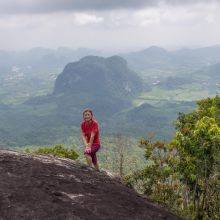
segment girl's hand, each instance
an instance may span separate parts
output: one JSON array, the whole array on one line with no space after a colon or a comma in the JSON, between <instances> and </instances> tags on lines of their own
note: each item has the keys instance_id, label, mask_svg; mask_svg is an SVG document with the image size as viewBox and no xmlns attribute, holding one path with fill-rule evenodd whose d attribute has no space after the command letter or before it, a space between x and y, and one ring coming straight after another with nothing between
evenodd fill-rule
<instances>
[{"instance_id":1,"label":"girl's hand","mask_svg":"<svg viewBox=\"0 0 220 220\"><path fill-rule=\"evenodd\" d=\"M86 146L86 148L91 148L91 147L90 143L87 143Z\"/></svg>"},{"instance_id":2,"label":"girl's hand","mask_svg":"<svg viewBox=\"0 0 220 220\"><path fill-rule=\"evenodd\" d=\"M91 153L91 148L90 144L87 143L85 151L88 153Z\"/></svg>"}]
</instances>

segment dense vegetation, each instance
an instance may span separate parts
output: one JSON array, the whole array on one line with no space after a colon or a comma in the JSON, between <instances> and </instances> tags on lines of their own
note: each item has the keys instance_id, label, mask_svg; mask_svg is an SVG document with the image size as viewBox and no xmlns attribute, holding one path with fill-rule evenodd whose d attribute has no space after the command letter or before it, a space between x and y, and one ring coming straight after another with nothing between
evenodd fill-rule
<instances>
[{"instance_id":1,"label":"dense vegetation","mask_svg":"<svg viewBox=\"0 0 220 220\"><path fill-rule=\"evenodd\" d=\"M140 192L146 194L155 201L168 207L172 210L181 215L186 219L218 219L220 214L220 209L219 200L220 196L219 191L219 180L220 140L220 96L213 98L208 98L197 102L197 109L188 114L180 113L176 123L176 133L173 139L169 142L155 141L152 134L146 139L141 139L140 144L145 150L145 158L147 162L147 166L143 169L125 177L127 184L134 187Z\"/></svg>"}]
</instances>

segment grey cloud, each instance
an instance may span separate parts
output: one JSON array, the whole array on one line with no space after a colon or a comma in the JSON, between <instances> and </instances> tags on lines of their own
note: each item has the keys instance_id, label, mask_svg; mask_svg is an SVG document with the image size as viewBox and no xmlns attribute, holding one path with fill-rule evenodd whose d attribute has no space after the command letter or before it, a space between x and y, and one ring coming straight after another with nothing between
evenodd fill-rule
<instances>
[{"instance_id":1,"label":"grey cloud","mask_svg":"<svg viewBox=\"0 0 220 220\"><path fill-rule=\"evenodd\" d=\"M193 4L203 2L207 2L207 0L149 0L7 0L9 1L0 0L0 14L8 14L31 13L48 13L66 11L90 11L88 10L101 11L119 9L136 9L148 7L156 6L161 3L172 5L178 5ZM211 1L218 2L219 0L209 0L209 4Z\"/></svg>"}]
</instances>

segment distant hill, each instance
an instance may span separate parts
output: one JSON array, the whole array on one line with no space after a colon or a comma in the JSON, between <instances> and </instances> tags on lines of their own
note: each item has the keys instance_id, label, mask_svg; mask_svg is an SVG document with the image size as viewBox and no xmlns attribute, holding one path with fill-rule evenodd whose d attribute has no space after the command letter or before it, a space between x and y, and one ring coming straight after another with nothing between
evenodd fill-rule
<instances>
[{"instance_id":1,"label":"distant hill","mask_svg":"<svg viewBox=\"0 0 220 220\"><path fill-rule=\"evenodd\" d=\"M163 68L169 68L173 66L173 55L164 49L156 46L153 46L146 49L140 51L128 53L126 54L121 54L121 56L125 58L127 61L129 66L133 69L137 71L141 71L150 69L154 68L158 69Z\"/></svg>"},{"instance_id":2,"label":"distant hill","mask_svg":"<svg viewBox=\"0 0 220 220\"><path fill-rule=\"evenodd\" d=\"M182 49L175 51L172 52L172 54L178 58L179 62L181 62L181 61L192 65L194 63L200 66L202 65L205 66L215 64L219 62L220 62L220 45L215 45L217 46L204 47L193 49Z\"/></svg>"},{"instance_id":3,"label":"distant hill","mask_svg":"<svg viewBox=\"0 0 220 220\"><path fill-rule=\"evenodd\" d=\"M191 111L195 106L195 102L166 102L162 102L157 108L147 103L145 103L137 107L127 110L118 113L114 115L109 125L113 131L122 131L127 134L134 135L140 137L146 136L148 132L154 132L156 138L169 140L168 139L172 138L174 130L173 122L176 118L178 116L178 112L184 112Z\"/></svg>"},{"instance_id":4,"label":"distant hill","mask_svg":"<svg viewBox=\"0 0 220 220\"><path fill-rule=\"evenodd\" d=\"M181 68L198 68L209 65L215 64L220 62L220 45L205 47L193 49L184 49L169 51L157 46L152 46L143 50L132 52L120 54L119 55L127 60L130 67L135 70L145 70L154 68L158 69ZM0 50L0 76L4 73L9 73L12 67L15 66L22 70L22 72L26 72L48 70L50 71L59 68L63 68L67 63L75 61L89 55L100 56L105 56L108 54L106 52L85 48L73 49L66 47L60 47L57 49L51 49L45 48L37 47L29 50L23 51L6 51Z\"/></svg>"},{"instance_id":5,"label":"distant hill","mask_svg":"<svg viewBox=\"0 0 220 220\"><path fill-rule=\"evenodd\" d=\"M198 68L209 65L215 64L220 62L220 45L205 47L193 49L184 49L169 51L157 46L153 46L139 51L120 54L119 55L127 60L130 67L135 70L145 70L155 68L182 68ZM63 68L67 63L75 61L80 59L86 56L92 55L97 56L105 56L108 54L102 51L85 48L74 49L66 47L60 47L57 49L52 49L37 47L29 50L23 51L6 51L0 50L0 76L4 73L9 73L14 65L23 71L21 72L27 72L38 71L47 70L51 71L57 68Z\"/></svg>"},{"instance_id":6,"label":"distant hill","mask_svg":"<svg viewBox=\"0 0 220 220\"><path fill-rule=\"evenodd\" d=\"M85 56L90 55L102 55L100 51L88 49L86 48L73 49L65 47L61 47L57 49L51 49L39 47L37 47L29 50L23 51L5 51L1 50L0 53L0 69L2 70L1 66L2 67L4 67L10 70L13 66L15 66L19 68L24 72L38 71L43 70L51 70L65 66L68 63L72 61L77 60ZM1 76L1 72L0 70L0 74Z\"/></svg>"},{"instance_id":7,"label":"distant hill","mask_svg":"<svg viewBox=\"0 0 220 220\"><path fill-rule=\"evenodd\" d=\"M208 65L216 64L216 63L220 62L220 46L216 45L218 46L214 46L194 49L183 49L172 51L168 51L162 48L155 46L150 47L144 50L139 51L120 55L125 58L128 62L129 66L133 69L137 71L144 71L152 69L160 69L167 70L181 68L192 70L198 69Z\"/></svg>"},{"instance_id":8,"label":"distant hill","mask_svg":"<svg viewBox=\"0 0 220 220\"><path fill-rule=\"evenodd\" d=\"M115 56L107 58L92 56L88 56L83 58L77 62L71 63L66 66L63 71L57 78L55 83L54 94L63 93L68 93L85 92L93 96L96 95L97 97L101 96L105 98L108 97L117 97L126 98L131 97L137 94L142 91L142 86L141 80L136 73L128 69L126 61L119 56Z\"/></svg>"}]
</instances>

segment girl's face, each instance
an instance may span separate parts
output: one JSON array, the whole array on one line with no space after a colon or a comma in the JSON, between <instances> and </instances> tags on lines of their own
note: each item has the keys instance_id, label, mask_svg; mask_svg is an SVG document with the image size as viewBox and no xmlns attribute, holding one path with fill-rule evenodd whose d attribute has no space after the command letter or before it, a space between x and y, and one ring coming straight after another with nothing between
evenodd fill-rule
<instances>
[{"instance_id":1,"label":"girl's face","mask_svg":"<svg viewBox=\"0 0 220 220\"><path fill-rule=\"evenodd\" d=\"M85 114L83 116L85 120L86 121L90 121L92 118L92 116L91 112L87 111L83 113Z\"/></svg>"}]
</instances>

